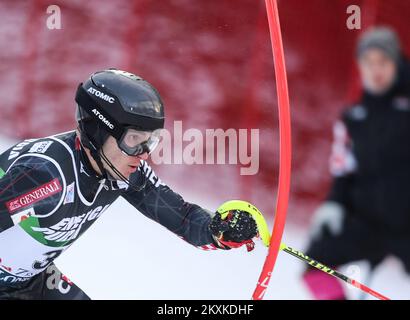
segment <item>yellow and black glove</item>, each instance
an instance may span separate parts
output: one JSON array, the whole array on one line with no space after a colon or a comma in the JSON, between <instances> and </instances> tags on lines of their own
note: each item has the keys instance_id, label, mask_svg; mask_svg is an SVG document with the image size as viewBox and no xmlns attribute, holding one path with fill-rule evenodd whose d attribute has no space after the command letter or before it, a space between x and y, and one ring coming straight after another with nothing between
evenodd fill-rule
<instances>
[{"instance_id":1,"label":"yellow and black glove","mask_svg":"<svg viewBox=\"0 0 410 320\"><path fill-rule=\"evenodd\" d=\"M209 228L213 236L218 247L227 250L240 247L245 244L248 251L254 250L253 237L260 237L266 246L269 246L270 236L266 222L261 212L254 206L247 202L239 200L231 200L220 206L211 221Z\"/></svg>"}]
</instances>

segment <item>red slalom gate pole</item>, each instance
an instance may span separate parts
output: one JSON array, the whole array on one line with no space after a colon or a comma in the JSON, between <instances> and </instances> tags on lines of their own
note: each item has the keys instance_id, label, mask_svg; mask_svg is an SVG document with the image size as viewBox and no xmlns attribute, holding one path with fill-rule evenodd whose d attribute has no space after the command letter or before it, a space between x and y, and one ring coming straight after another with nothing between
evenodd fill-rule
<instances>
[{"instance_id":1,"label":"red slalom gate pole","mask_svg":"<svg viewBox=\"0 0 410 320\"><path fill-rule=\"evenodd\" d=\"M268 253L257 285L252 297L253 300L259 300L263 299L265 293L275 264L280 247L281 240L284 229L288 204L290 186L291 166L291 126L288 87L283 46L277 4L277 0L265 0L270 32L275 72L278 101L280 148L279 175L278 190L273 231Z\"/></svg>"}]
</instances>

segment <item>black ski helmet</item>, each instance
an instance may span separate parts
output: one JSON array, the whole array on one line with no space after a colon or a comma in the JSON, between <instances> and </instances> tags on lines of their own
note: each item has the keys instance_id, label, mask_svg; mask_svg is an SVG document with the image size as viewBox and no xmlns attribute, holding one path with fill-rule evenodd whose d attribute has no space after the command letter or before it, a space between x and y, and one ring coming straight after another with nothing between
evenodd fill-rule
<instances>
[{"instance_id":1,"label":"black ski helmet","mask_svg":"<svg viewBox=\"0 0 410 320\"><path fill-rule=\"evenodd\" d=\"M127 128L132 128L143 131L152 131L164 128L164 106L158 91L149 83L137 75L124 71L112 68L93 73L86 81L78 86L76 97L77 106L76 119L78 123L81 135L81 140L85 147L96 150L101 148L110 134L119 141Z\"/></svg>"}]
</instances>

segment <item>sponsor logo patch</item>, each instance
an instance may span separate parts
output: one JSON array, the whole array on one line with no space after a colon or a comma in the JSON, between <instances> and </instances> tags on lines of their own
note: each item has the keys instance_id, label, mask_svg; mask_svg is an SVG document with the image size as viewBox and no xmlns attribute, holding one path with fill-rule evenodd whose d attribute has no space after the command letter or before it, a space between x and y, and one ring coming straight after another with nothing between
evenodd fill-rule
<instances>
[{"instance_id":1,"label":"sponsor logo patch","mask_svg":"<svg viewBox=\"0 0 410 320\"><path fill-rule=\"evenodd\" d=\"M74 202L75 188L75 182L74 182L67 186L66 190L66 194L63 205L64 204L72 203Z\"/></svg>"},{"instance_id":2,"label":"sponsor logo patch","mask_svg":"<svg viewBox=\"0 0 410 320\"><path fill-rule=\"evenodd\" d=\"M11 214L12 213L23 208L31 205L41 200L51 196L59 192L61 192L62 188L57 177L51 181L33 190L10 201L6 202L6 206Z\"/></svg>"},{"instance_id":3,"label":"sponsor logo patch","mask_svg":"<svg viewBox=\"0 0 410 320\"><path fill-rule=\"evenodd\" d=\"M41 141L43 142L38 142L33 145L30 149L29 152L32 153L45 153L49 147L50 147L53 142L54 141Z\"/></svg>"},{"instance_id":4,"label":"sponsor logo patch","mask_svg":"<svg viewBox=\"0 0 410 320\"><path fill-rule=\"evenodd\" d=\"M29 208L29 209L24 210L20 212L16 213L12 215L11 216L11 217L13 221L14 225L18 224L22 221L29 218L31 216L35 214L35 212L33 208Z\"/></svg>"},{"instance_id":5,"label":"sponsor logo patch","mask_svg":"<svg viewBox=\"0 0 410 320\"><path fill-rule=\"evenodd\" d=\"M102 92L92 87L91 87L86 91L88 92L99 98L108 102L112 104L113 103L115 102L115 99L107 94L105 94Z\"/></svg>"},{"instance_id":6,"label":"sponsor logo patch","mask_svg":"<svg viewBox=\"0 0 410 320\"><path fill-rule=\"evenodd\" d=\"M92 111L98 118L100 120L108 127L113 130L114 128L114 124L113 124L103 115L96 109L94 108Z\"/></svg>"},{"instance_id":7,"label":"sponsor logo patch","mask_svg":"<svg viewBox=\"0 0 410 320\"><path fill-rule=\"evenodd\" d=\"M90 175L85 171L84 166L82 162L80 162L80 173L84 173L86 176L90 177Z\"/></svg>"}]
</instances>

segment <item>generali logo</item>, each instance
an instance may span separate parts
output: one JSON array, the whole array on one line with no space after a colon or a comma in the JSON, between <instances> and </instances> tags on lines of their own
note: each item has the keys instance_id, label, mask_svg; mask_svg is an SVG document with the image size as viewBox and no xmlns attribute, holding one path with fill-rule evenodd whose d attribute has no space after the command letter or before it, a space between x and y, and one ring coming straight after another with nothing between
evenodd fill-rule
<instances>
[{"instance_id":1,"label":"generali logo","mask_svg":"<svg viewBox=\"0 0 410 320\"><path fill-rule=\"evenodd\" d=\"M57 177L51 181L33 190L10 201L6 202L7 207L9 212L12 213L20 209L24 208L33 204L41 200L51 196L63 190Z\"/></svg>"}]
</instances>

